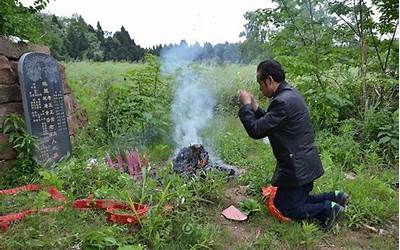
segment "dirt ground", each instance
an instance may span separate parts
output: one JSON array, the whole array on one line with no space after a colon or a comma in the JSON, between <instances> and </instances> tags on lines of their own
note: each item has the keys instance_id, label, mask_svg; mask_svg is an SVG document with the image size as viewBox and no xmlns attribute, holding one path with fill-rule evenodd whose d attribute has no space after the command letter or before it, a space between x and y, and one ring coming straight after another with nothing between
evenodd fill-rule
<instances>
[{"instance_id":1,"label":"dirt ground","mask_svg":"<svg viewBox=\"0 0 400 250\"><path fill-rule=\"evenodd\" d=\"M240 244L242 245L247 242L251 242L256 241L258 237L264 233L265 228L256 226L252 224L247 223L247 221L241 222L233 221L226 219L221 213L216 223L229 234L229 244L223 249L232 249L232 247ZM231 205L233 205L238 208L240 202L250 198L247 194L248 186L231 186L226 189L222 203L225 209ZM267 219L265 219L264 223L267 223Z\"/></svg>"},{"instance_id":2,"label":"dirt ground","mask_svg":"<svg viewBox=\"0 0 400 250\"><path fill-rule=\"evenodd\" d=\"M335 249L377 249L386 244L386 249L390 249L390 246L397 245L396 249L398 249L399 229L398 216L382 228L376 228L367 225L357 230L352 230L345 227L341 227L340 233L336 235L331 232L326 234L315 244L315 248L320 250ZM246 242L250 243L256 241L267 229L266 225L268 222L267 215L264 221L256 224L252 223L232 221L226 219L220 214L216 222L221 229L226 231L229 236L229 244L223 249L232 249L232 246L239 245L245 245ZM225 208L231 205L238 207L239 202L247 199L250 197L246 194L248 186L229 186L226 191L222 203Z\"/></svg>"}]
</instances>

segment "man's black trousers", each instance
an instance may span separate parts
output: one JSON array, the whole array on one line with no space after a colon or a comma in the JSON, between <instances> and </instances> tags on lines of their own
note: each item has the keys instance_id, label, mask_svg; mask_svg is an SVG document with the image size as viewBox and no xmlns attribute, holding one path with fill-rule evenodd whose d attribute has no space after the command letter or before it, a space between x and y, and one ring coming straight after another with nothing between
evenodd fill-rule
<instances>
[{"instance_id":1,"label":"man's black trousers","mask_svg":"<svg viewBox=\"0 0 400 250\"><path fill-rule=\"evenodd\" d=\"M309 194L313 188L313 182L299 187L278 187L274 202L277 209L285 216L292 219L298 219L315 218L323 222L328 216L331 209L331 201L334 201L335 197L335 193L334 192L318 194L317 195L313 194L314 195Z\"/></svg>"}]
</instances>

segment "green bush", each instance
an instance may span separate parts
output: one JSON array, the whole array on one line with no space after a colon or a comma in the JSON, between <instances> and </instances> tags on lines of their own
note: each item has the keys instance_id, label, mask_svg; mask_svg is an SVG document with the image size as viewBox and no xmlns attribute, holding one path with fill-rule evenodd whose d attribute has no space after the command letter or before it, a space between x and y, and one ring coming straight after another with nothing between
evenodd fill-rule
<instances>
[{"instance_id":1,"label":"green bush","mask_svg":"<svg viewBox=\"0 0 400 250\"><path fill-rule=\"evenodd\" d=\"M126 76L129 81L124 85L109 85L105 91L104 100L104 104L102 107L100 124L106 134L112 139L112 144L117 144L119 148L122 144L137 146L141 144L146 144L166 135L170 125L169 116L169 110L171 103L170 87L167 81L162 81L160 73L160 66L155 56L147 55L145 63L141 69L137 68L127 73Z\"/></svg>"},{"instance_id":2,"label":"green bush","mask_svg":"<svg viewBox=\"0 0 400 250\"><path fill-rule=\"evenodd\" d=\"M81 61L79 62L64 62L69 85L78 101L80 106L87 112L89 122L95 126L100 127L98 124L103 107L105 91L109 85L123 85L127 84L126 77L124 76L128 71L136 69L140 70L143 66L141 64L105 62L99 63L100 62Z\"/></svg>"},{"instance_id":3,"label":"green bush","mask_svg":"<svg viewBox=\"0 0 400 250\"><path fill-rule=\"evenodd\" d=\"M355 109L354 99L351 100L350 91L346 90L346 85L343 83L340 84L336 82L333 84L328 80L324 81L322 86L318 84L315 79L309 76L304 76L300 77L296 77L293 84L303 95L308 107L313 125L315 130L326 130L334 132L341 121L350 117L353 117Z\"/></svg>"},{"instance_id":4,"label":"green bush","mask_svg":"<svg viewBox=\"0 0 400 250\"><path fill-rule=\"evenodd\" d=\"M26 128L24 119L21 115L15 114L9 114L4 117L4 121L0 129L0 133L4 133L8 136L10 145L12 146L16 154L16 159L10 168L0 180L0 187L11 187L26 184L38 177L39 164L34 159L34 152L37 147L36 137L29 134ZM0 145L0 147L6 147L9 145Z\"/></svg>"},{"instance_id":5,"label":"green bush","mask_svg":"<svg viewBox=\"0 0 400 250\"><path fill-rule=\"evenodd\" d=\"M319 150L323 153L327 151L330 155L332 159L334 165L344 171L355 171L359 168L362 158L362 153L360 144L355 139L356 130L354 120L344 120L338 130L338 135L334 135L328 132L322 132L318 133L317 139L317 143Z\"/></svg>"},{"instance_id":6,"label":"green bush","mask_svg":"<svg viewBox=\"0 0 400 250\"><path fill-rule=\"evenodd\" d=\"M399 129L398 131L399 121L398 109L392 112L388 110L381 110L369 109L366 113L362 125L362 136L361 141L367 145L377 143L380 147L376 150L382 158L386 161L386 165L395 165L398 161Z\"/></svg>"}]
</instances>

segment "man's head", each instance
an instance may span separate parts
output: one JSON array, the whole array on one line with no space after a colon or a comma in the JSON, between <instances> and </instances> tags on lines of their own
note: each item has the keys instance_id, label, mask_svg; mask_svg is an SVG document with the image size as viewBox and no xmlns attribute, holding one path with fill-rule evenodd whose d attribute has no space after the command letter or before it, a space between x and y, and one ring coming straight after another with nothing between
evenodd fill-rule
<instances>
[{"instance_id":1,"label":"man's head","mask_svg":"<svg viewBox=\"0 0 400 250\"><path fill-rule=\"evenodd\" d=\"M260 86L260 90L264 96L268 97L268 98L272 97L275 93L280 83L284 80L285 80L285 73L280 63L274 60L265 60L260 63L257 67L257 82L258 82Z\"/></svg>"}]
</instances>

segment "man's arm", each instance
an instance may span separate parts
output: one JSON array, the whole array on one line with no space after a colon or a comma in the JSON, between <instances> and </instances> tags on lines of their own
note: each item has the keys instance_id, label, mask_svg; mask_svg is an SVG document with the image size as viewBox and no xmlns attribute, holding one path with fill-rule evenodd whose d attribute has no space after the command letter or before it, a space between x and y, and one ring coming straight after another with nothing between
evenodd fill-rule
<instances>
[{"instance_id":1,"label":"man's arm","mask_svg":"<svg viewBox=\"0 0 400 250\"><path fill-rule=\"evenodd\" d=\"M241 121L249 136L255 139L259 139L263 138L267 136L275 129L281 125L286 121L287 115L284 102L274 99L270 105L269 112L263 112L259 107L255 113L251 104L249 104L242 106L239 112L239 117ZM262 118L257 116L263 113Z\"/></svg>"},{"instance_id":2,"label":"man's arm","mask_svg":"<svg viewBox=\"0 0 400 250\"><path fill-rule=\"evenodd\" d=\"M265 111L260 107L252 95L251 100L251 102L252 108L255 113L257 119L260 118L265 115Z\"/></svg>"},{"instance_id":3,"label":"man's arm","mask_svg":"<svg viewBox=\"0 0 400 250\"><path fill-rule=\"evenodd\" d=\"M256 119L258 119L264 116L266 113L261 107L258 107L256 111L255 109L255 113ZM253 109L254 111L254 108Z\"/></svg>"}]
</instances>

